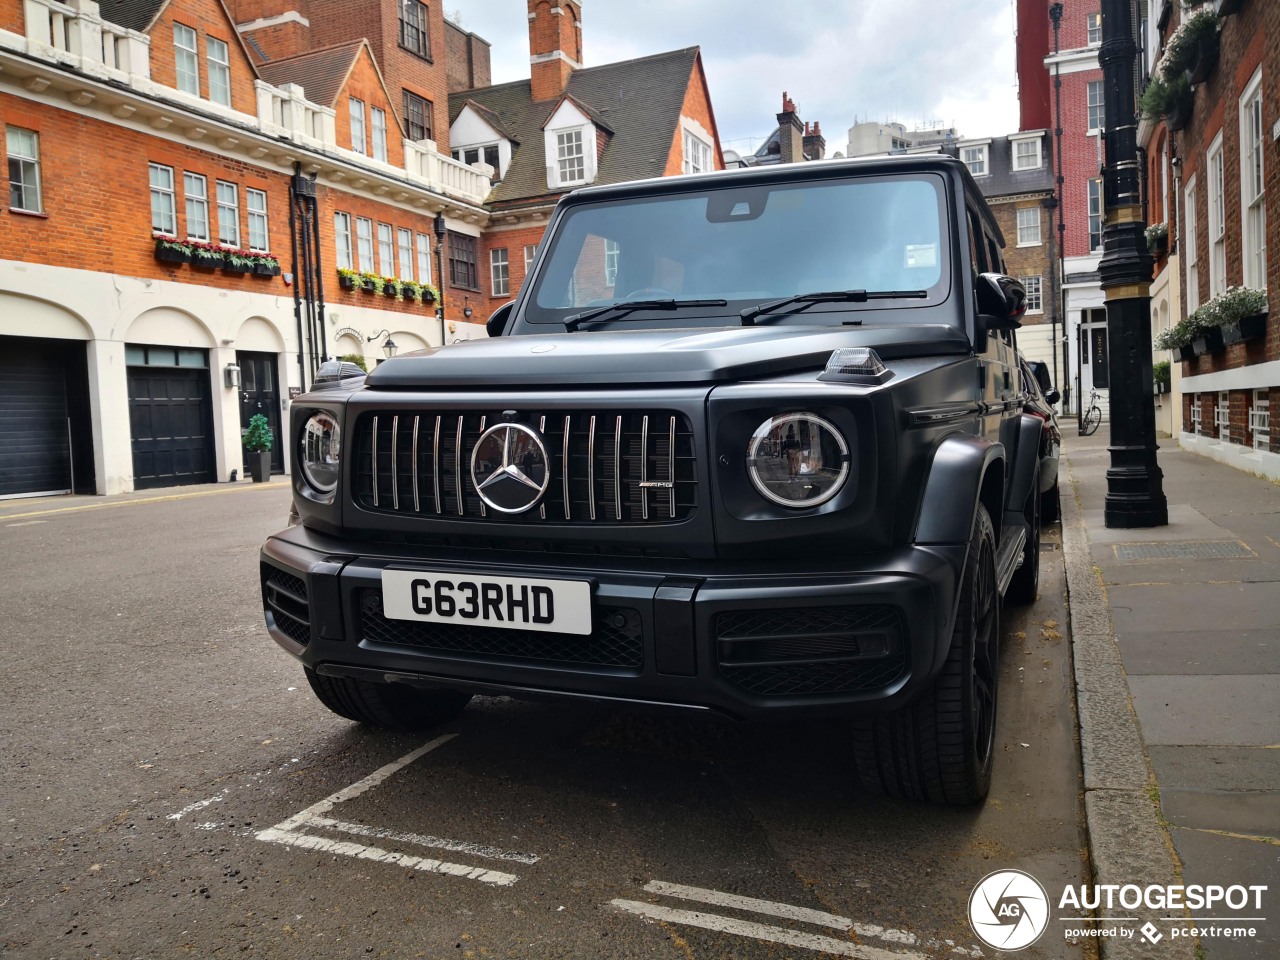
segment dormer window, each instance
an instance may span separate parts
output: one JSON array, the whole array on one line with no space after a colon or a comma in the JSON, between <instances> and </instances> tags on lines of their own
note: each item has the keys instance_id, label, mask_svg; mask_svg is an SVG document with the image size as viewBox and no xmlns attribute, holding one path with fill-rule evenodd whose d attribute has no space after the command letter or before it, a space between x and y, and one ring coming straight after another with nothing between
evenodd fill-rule
<instances>
[{"instance_id":1,"label":"dormer window","mask_svg":"<svg viewBox=\"0 0 1280 960\"><path fill-rule=\"evenodd\" d=\"M1032 170L1041 168L1043 162L1041 154L1041 142L1038 137L1034 139L1021 139L1013 140L1013 167L1014 171Z\"/></svg>"},{"instance_id":2,"label":"dormer window","mask_svg":"<svg viewBox=\"0 0 1280 960\"><path fill-rule=\"evenodd\" d=\"M960 148L960 157L975 178L989 175L988 158L988 148L986 144L971 146L965 146Z\"/></svg>"},{"instance_id":3,"label":"dormer window","mask_svg":"<svg viewBox=\"0 0 1280 960\"><path fill-rule=\"evenodd\" d=\"M578 183L585 180L585 164L582 129L568 131L563 131L556 134L558 173L560 184Z\"/></svg>"}]
</instances>

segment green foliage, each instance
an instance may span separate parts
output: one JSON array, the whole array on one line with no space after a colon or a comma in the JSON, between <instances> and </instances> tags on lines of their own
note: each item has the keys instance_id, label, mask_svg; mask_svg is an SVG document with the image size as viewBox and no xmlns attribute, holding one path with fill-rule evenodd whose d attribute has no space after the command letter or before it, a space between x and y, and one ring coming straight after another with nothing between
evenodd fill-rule
<instances>
[{"instance_id":1,"label":"green foliage","mask_svg":"<svg viewBox=\"0 0 1280 960\"><path fill-rule=\"evenodd\" d=\"M1184 71L1174 75L1172 80L1164 79L1158 69L1152 76L1139 101L1141 115L1147 119L1156 120L1169 114L1177 107L1188 104L1193 96L1190 80Z\"/></svg>"},{"instance_id":2,"label":"green foliage","mask_svg":"<svg viewBox=\"0 0 1280 960\"><path fill-rule=\"evenodd\" d=\"M402 299L407 301L419 299L421 292L421 287L416 281L410 280L405 280L400 282L400 291Z\"/></svg>"},{"instance_id":3,"label":"green foliage","mask_svg":"<svg viewBox=\"0 0 1280 960\"><path fill-rule=\"evenodd\" d=\"M424 303L439 300L439 292L436 287L428 283L420 285L420 297Z\"/></svg>"},{"instance_id":4,"label":"green foliage","mask_svg":"<svg viewBox=\"0 0 1280 960\"><path fill-rule=\"evenodd\" d=\"M360 354L347 354L336 357L337 360L354 364L358 366L367 373L368 370L366 358Z\"/></svg>"},{"instance_id":5,"label":"green foliage","mask_svg":"<svg viewBox=\"0 0 1280 960\"><path fill-rule=\"evenodd\" d=\"M1167 360L1157 362L1153 366L1153 379L1156 384L1160 384L1167 387L1171 385L1171 363Z\"/></svg>"},{"instance_id":6,"label":"green foliage","mask_svg":"<svg viewBox=\"0 0 1280 960\"><path fill-rule=\"evenodd\" d=\"M244 447L251 452L267 452L271 450L274 444L274 437L266 416L262 414L255 414L250 418L249 425L244 438Z\"/></svg>"},{"instance_id":7,"label":"green foliage","mask_svg":"<svg viewBox=\"0 0 1280 960\"><path fill-rule=\"evenodd\" d=\"M1229 288L1226 292L1211 300L1207 306L1212 306L1216 324L1223 325L1240 322L1244 318L1269 313L1269 307L1266 291L1237 286Z\"/></svg>"},{"instance_id":8,"label":"green foliage","mask_svg":"<svg viewBox=\"0 0 1280 960\"><path fill-rule=\"evenodd\" d=\"M1192 69L1195 64L1200 43L1218 31L1218 17L1211 7L1205 5L1184 18L1165 46L1165 52L1159 64L1159 71L1166 79L1179 76Z\"/></svg>"}]
</instances>

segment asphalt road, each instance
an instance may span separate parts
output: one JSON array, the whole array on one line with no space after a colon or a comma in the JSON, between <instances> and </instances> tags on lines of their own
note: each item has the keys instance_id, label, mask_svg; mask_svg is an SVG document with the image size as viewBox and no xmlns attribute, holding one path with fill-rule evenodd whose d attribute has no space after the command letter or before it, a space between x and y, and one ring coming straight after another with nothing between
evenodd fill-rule
<instances>
[{"instance_id":1,"label":"asphalt road","mask_svg":"<svg viewBox=\"0 0 1280 960\"><path fill-rule=\"evenodd\" d=\"M0 701L0 952L7 958L125 957L734 958L849 956L888 960L979 955L965 906L975 883L997 868L1026 869L1052 891L1082 880L1084 862L1061 557L1056 530L1045 536L1041 599L1031 609L1006 611L997 764L991 797L979 810L952 810L890 801L861 792L850 773L848 746L840 727L760 726L615 713L596 707L476 699L460 721L416 739L363 729L326 712L313 698L299 669L265 636L257 586L257 547L286 518L288 490L275 484L171 491L112 500L84 498L0 503L1 636L6 694ZM1089 949L1065 940L1057 920L1024 957L1080 957Z\"/></svg>"}]
</instances>

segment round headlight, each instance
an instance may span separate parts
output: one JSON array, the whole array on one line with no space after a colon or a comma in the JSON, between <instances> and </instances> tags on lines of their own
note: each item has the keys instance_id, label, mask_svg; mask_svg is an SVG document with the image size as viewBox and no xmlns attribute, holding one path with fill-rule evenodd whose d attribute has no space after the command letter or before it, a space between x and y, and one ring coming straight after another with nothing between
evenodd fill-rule
<instances>
[{"instance_id":1,"label":"round headlight","mask_svg":"<svg viewBox=\"0 0 1280 960\"><path fill-rule=\"evenodd\" d=\"M747 462L749 475L757 490L770 501L792 508L805 508L820 505L835 496L847 480L850 470L849 448L845 438L832 423L812 413L800 412L775 416L762 423L754 432L749 443Z\"/></svg>"},{"instance_id":2,"label":"round headlight","mask_svg":"<svg viewBox=\"0 0 1280 960\"><path fill-rule=\"evenodd\" d=\"M328 412L321 411L312 415L305 424L302 435L300 460L303 474L308 484L320 493L329 494L336 489L340 473L341 433L338 421Z\"/></svg>"}]
</instances>

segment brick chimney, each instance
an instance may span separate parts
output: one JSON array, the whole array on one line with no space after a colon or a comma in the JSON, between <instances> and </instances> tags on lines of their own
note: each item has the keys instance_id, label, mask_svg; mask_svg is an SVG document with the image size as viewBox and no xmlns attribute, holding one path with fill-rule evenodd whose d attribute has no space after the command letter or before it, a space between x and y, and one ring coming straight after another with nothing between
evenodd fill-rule
<instances>
[{"instance_id":1,"label":"brick chimney","mask_svg":"<svg viewBox=\"0 0 1280 960\"><path fill-rule=\"evenodd\" d=\"M571 73L582 64L581 13L578 0L528 0L532 100L543 101L558 97L566 88Z\"/></svg>"},{"instance_id":2,"label":"brick chimney","mask_svg":"<svg viewBox=\"0 0 1280 960\"><path fill-rule=\"evenodd\" d=\"M820 122L815 121L811 124L806 122L804 126L803 151L807 159L818 160L825 158L826 141L820 130Z\"/></svg>"},{"instance_id":3,"label":"brick chimney","mask_svg":"<svg viewBox=\"0 0 1280 960\"><path fill-rule=\"evenodd\" d=\"M779 128L780 162L785 163L804 161L803 140L804 127L797 115L797 107L784 90L782 112L776 115Z\"/></svg>"},{"instance_id":4,"label":"brick chimney","mask_svg":"<svg viewBox=\"0 0 1280 960\"><path fill-rule=\"evenodd\" d=\"M292 57L306 52L314 47L310 33L305 0L229 0L227 5L237 25L237 30L245 40L255 63Z\"/></svg>"}]
</instances>

